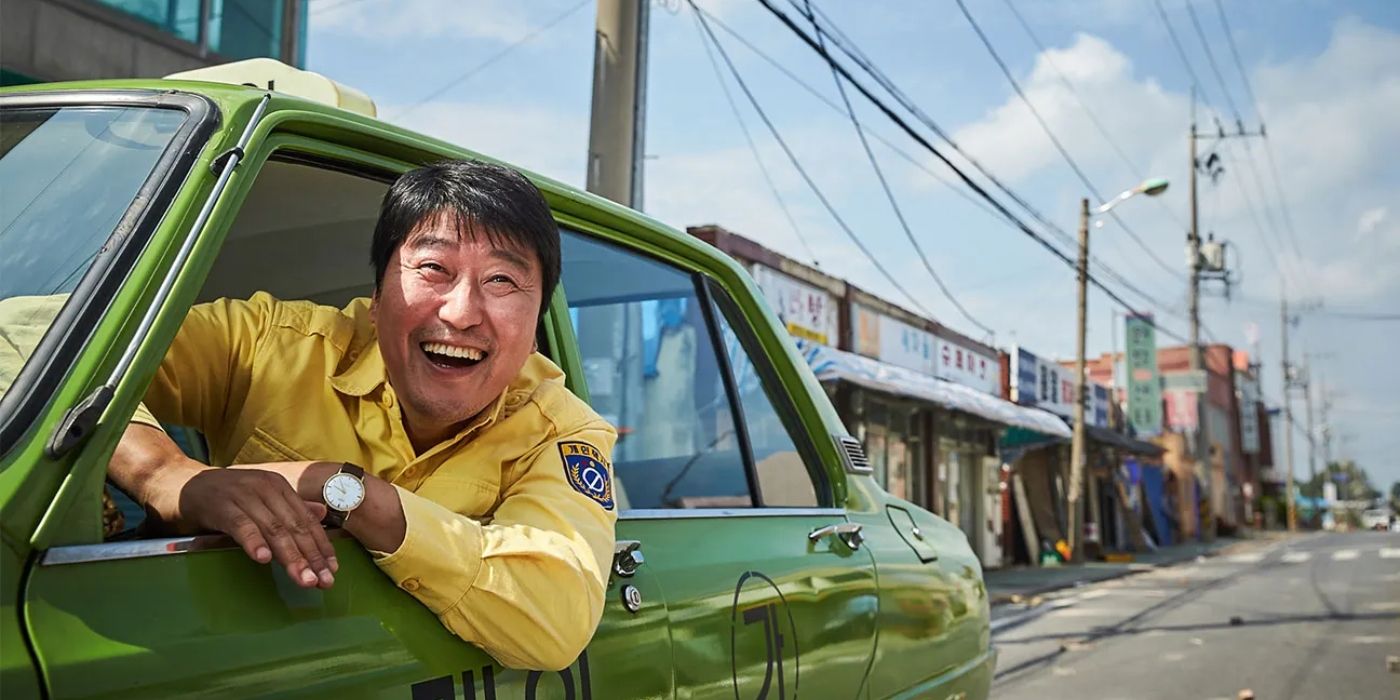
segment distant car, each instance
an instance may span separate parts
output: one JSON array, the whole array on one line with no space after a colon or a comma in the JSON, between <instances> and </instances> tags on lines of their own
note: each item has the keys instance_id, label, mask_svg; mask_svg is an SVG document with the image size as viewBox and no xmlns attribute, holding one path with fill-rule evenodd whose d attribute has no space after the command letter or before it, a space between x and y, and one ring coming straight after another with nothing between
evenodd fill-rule
<instances>
[{"instance_id":1,"label":"distant car","mask_svg":"<svg viewBox=\"0 0 1400 700\"><path fill-rule=\"evenodd\" d=\"M744 268L702 242L593 195L535 176L562 231L563 281L541 324L538 348L566 371L569 387L620 428L614 460L617 549L601 625L582 656L560 672L504 669L483 651L451 635L431 612L381 574L362 547L332 532L341 567L331 590L299 589L276 567L259 566L221 535L152 540L132 528L105 534L102 504L107 461L192 303L261 291L338 306L373 292L369 242L383 194L398 174L429 161L482 156L376 119L369 99L326 79L269 61L185 78L39 85L0 90L0 230L0 304L29 295L70 294L42 341L0 399L0 697L140 697L523 698L987 698L995 664L983 570L956 526L879 488L862 452Z\"/></svg>"},{"instance_id":2,"label":"distant car","mask_svg":"<svg viewBox=\"0 0 1400 700\"><path fill-rule=\"evenodd\" d=\"M1379 508L1377 509L1370 509L1363 512L1360 519L1362 529L1384 531L1390 529L1394 514L1389 508Z\"/></svg>"}]
</instances>

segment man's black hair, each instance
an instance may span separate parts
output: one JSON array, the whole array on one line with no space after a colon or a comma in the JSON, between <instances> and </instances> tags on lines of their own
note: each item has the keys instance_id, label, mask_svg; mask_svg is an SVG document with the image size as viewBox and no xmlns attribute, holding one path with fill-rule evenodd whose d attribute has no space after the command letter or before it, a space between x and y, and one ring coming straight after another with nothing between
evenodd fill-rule
<instances>
[{"instance_id":1,"label":"man's black hair","mask_svg":"<svg viewBox=\"0 0 1400 700\"><path fill-rule=\"evenodd\" d=\"M473 160L451 160L438 162L406 172L395 181L384 197L374 232L371 253L377 295L391 257L416 228L438 216L455 217L459 234L468 236L485 235L493 244L522 249L536 254L542 273L541 317L547 307L560 276L560 237L549 207L537 187L517 171L507 167Z\"/></svg>"}]
</instances>

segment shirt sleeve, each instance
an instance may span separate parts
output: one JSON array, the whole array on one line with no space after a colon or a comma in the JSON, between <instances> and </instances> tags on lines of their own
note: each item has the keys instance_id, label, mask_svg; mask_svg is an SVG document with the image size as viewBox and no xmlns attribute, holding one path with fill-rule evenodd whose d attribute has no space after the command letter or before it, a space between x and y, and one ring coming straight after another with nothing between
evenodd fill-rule
<instances>
[{"instance_id":1,"label":"shirt sleeve","mask_svg":"<svg viewBox=\"0 0 1400 700\"><path fill-rule=\"evenodd\" d=\"M242 405L249 391L255 350L260 339L264 337L277 303L269 294L259 293L247 300L223 299L193 306L168 350L132 421L160 428L160 423L189 426L204 432L211 444L227 442L225 432L237 422L225 419L230 409Z\"/></svg>"},{"instance_id":2,"label":"shirt sleeve","mask_svg":"<svg viewBox=\"0 0 1400 700\"><path fill-rule=\"evenodd\" d=\"M22 296L0 299L0 397L4 395L13 384L68 298L68 293L45 296Z\"/></svg>"},{"instance_id":3,"label":"shirt sleeve","mask_svg":"<svg viewBox=\"0 0 1400 700\"><path fill-rule=\"evenodd\" d=\"M586 647L600 621L613 551L616 515L610 464L606 463L616 440L616 430L600 420L542 443L515 467L520 476L504 491L502 500L488 524L453 512L434 502L399 487L407 524L405 539L397 551L377 560L378 566L400 586L428 607L456 636L480 646L506 667L557 671L571 664ZM607 479L606 490L595 480L592 489L576 474L571 482L569 466L588 468L590 478L596 478L598 465ZM588 453L590 448L604 460L585 463L579 455L565 456L570 450Z\"/></svg>"}]
</instances>

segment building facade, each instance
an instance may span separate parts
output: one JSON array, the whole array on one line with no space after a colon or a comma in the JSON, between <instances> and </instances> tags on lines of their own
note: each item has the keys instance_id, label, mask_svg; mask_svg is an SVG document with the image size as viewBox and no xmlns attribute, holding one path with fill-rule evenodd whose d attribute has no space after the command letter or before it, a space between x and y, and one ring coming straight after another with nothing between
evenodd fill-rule
<instances>
[{"instance_id":1,"label":"building facade","mask_svg":"<svg viewBox=\"0 0 1400 700\"><path fill-rule=\"evenodd\" d=\"M107 78L154 77L246 58L267 57L300 67L304 66L308 0L4 0L0 15L0 85Z\"/></svg>"}]
</instances>

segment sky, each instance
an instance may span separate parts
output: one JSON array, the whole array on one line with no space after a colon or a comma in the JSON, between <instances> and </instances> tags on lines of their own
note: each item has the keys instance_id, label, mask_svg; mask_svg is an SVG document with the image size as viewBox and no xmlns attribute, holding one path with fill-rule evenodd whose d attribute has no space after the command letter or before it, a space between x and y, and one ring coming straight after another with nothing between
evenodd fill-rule
<instances>
[{"instance_id":1,"label":"sky","mask_svg":"<svg viewBox=\"0 0 1400 700\"><path fill-rule=\"evenodd\" d=\"M1219 283L1206 285L1201 305L1205 339L1250 351L1263 365L1264 396L1271 407L1281 403L1281 296L1299 313L1289 332L1290 361L1310 367L1318 438L1326 402L1333 458L1356 459L1383 491L1400 477L1400 322L1356 318L1356 314L1400 314L1400 3L1388 0L1159 0L1114 0L963 0L1029 102L1094 188L1082 183L1002 72L954 0L815 0L813 4L971 158L1072 237L1082 198L1110 197L1150 176L1171 181L1164 195L1127 201L1090 233L1092 254L1119 275L1104 281L1138 311L1151 311L1165 332L1187 335L1188 134L1193 112L1202 130L1264 127L1267 137L1202 140L1199 150L1217 156L1224 172L1198 183L1199 230L1226 242L1237 279L1227 300ZM877 179L826 64L756 0L696 0L752 93L823 194L885 269L937 320L976 338L987 325L1002 349L1017 343L1040 356L1073 358L1076 291L1073 271L1030 238L975 202L948 168L853 91L853 108L910 231L951 293L977 323L963 316L926 271ZM370 93L385 118L582 188L588 142L595 8L589 0L311 0L306 67ZM903 305L917 308L861 254L809 189L721 63L713 64L695 14L686 0L652 0L647 91L644 212L675 227L715 223ZM1089 296L1088 351L1094 357L1121 344L1123 307L1096 289ZM1295 472L1307 476L1309 444L1300 428L1294 432ZM1295 421L1307 423L1301 392L1294 392ZM1275 429L1275 462L1283 463L1282 433ZM735 35L761 50L784 71L745 46ZM1073 257L1072 247L1051 235L1049 240ZM773 4L800 20L786 0ZM1186 65L1166 28L1176 31ZM951 149L917 126L943 152ZM953 162L975 174L962 155Z\"/></svg>"}]
</instances>

